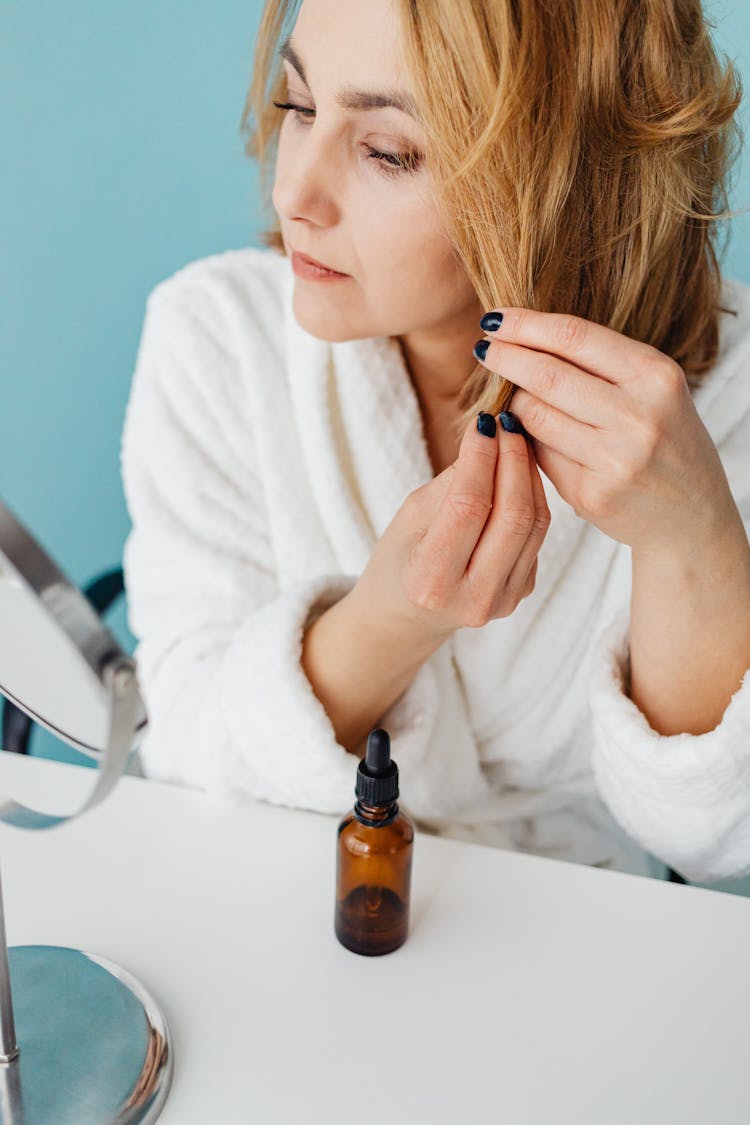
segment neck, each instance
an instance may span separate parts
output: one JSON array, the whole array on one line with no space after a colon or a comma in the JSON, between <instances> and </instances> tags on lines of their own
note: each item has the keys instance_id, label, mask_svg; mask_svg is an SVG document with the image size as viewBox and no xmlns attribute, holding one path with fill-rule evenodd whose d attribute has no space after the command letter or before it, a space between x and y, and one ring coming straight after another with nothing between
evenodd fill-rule
<instances>
[{"instance_id":1,"label":"neck","mask_svg":"<svg viewBox=\"0 0 750 1125\"><path fill-rule=\"evenodd\" d=\"M408 373L424 416L429 419L446 419L457 414L457 401L464 383L476 365L472 352L473 343L482 336L478 321L480 314L473 307L470 316L463 313L460 322L452 321L441 324L439 328L430 327L397 337Z\"/></svg>"}]
</instances>

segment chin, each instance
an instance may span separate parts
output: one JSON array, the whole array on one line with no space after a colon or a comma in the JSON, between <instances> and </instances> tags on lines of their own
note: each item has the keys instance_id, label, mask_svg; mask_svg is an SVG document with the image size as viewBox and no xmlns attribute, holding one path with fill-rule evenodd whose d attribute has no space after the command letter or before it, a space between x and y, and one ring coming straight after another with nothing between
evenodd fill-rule
<instances>
[{"instance_id":1,"label":"chin","mask_svg":"<svg viewBox=\"0 0 750 1125\"><path fill-rule=\"evenodd\" d=\"M343 313L337 313L336 310L317 308L309 301L298 301L296 291L293 306L294 317L299 326L311 336L330 343L366 338L374 334L366 329L355 325L350 317Z\"/></svg>"}]
</instances>

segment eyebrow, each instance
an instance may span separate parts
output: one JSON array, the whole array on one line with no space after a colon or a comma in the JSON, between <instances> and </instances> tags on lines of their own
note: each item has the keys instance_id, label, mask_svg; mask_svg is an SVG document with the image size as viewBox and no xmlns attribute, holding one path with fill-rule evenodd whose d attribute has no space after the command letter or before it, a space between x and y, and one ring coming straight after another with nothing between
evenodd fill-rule
<instances>
[{"instance_id":1,"label":"eyebrow","mask_svg":"<svg viewBox=\"0 0 750 1125\"><path fill-rule=\"evenodd\" d=\"M387 91L381 92L358 90L350 86L343 86L335 101L343 108L355 111L371 110L387 107L395 108L419 121L420 119L416 104L410 96L399 91ZM289 36L280 46L279 55L295 69L304 83L309 87L302 61Z\"/></svg>"}]
</instances>

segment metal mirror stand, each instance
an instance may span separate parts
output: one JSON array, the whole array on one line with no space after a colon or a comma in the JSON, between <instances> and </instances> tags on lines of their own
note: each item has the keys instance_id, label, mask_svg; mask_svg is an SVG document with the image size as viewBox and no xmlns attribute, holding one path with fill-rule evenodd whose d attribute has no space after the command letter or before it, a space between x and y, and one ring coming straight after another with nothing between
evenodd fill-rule
<instances>
[{"instance_id":1,"label":"metal mirror stand","mask_svg":"<svg viewBox=\"0 0 750 1125\"><path fill-rule=\"evenodd\" d=\"M7 946L2 890L0 883L0 1119L3 1125L152 1125L167 1100L173 1073L173 1050L168 1025L153 996L127 970L99 956L69 947L46 945ZM23 829L46 829L65 824L100 803L116 784L146 722L134 661L124 653L88 603L0 500L0 592L5 624L0 640L3 674L0 692L28 715L98 760L94 788L72 813L54 815L27 807L11 798L0 782L0 822ZM62 728L37 700L18 696L34 695L50 670L55 678L62 660L64 672L80 671L82 692L75 714L83 725L79 731ZM42 632L27 635L25 610ZM102 714L101 732L91 725L89 710ZM39 667L28 659L29 653L39 656Z\"/></svg>"}]
</instances>

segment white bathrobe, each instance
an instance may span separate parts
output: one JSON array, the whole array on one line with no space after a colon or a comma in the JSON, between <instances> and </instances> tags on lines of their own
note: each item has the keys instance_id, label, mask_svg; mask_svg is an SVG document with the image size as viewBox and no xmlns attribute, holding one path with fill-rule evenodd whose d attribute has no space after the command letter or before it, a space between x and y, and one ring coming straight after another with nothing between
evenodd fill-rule
<instances>
[{"instance_id":1,"label":"white bathrobe","mask_svg":"<svg viewBox=\"0 0 750 1125\"><path fill-rule=\"evenodd\" d=\"M328 344L299 327L292 313L293 273L285 255L251 246L195 260L155 286L149 296L122 437L121 468L132 528L124 548L124 570L139 679L150 721L140 749L145 776L206 789L214 800L257 799L341 816L353 806L357 758L336 741L334 728L300 665L302 629L356 583L376 543L408 494L433 476L415 393L396 340L390 336ZM540 552L535 590L508 617L458 631L422 666L407 691L380 717L400 772L401 803L423 830L551 857L648 875L663 875L666 863L696 882L731 878L750 872L750 673L745 675L715 730L661 737L622 689L629 642L630 549L579 518L541 473L552 519ZM718 449L745 526L750 527L750 287L725 279L724 303L739 315L721 314L721 355L693 400Z\"/></svg>"}]
</instances>

